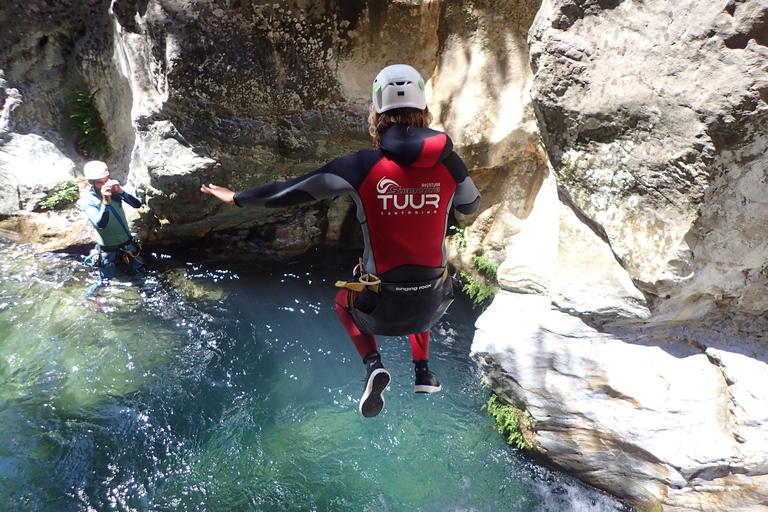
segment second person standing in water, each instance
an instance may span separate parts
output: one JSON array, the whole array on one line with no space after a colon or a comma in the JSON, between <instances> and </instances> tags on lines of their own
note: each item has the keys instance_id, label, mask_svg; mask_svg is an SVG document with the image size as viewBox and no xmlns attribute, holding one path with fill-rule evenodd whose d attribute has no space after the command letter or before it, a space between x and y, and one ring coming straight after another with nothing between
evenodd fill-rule
<instances>
[{"instance_id":1,"label":"second person standing in water","mask_svg":"<svg viewBox=\"0 0 768 512\"><path fill-rule=\"evenodd\" d=\"M80 201L79 206L86 214L96 231L97 243L87 260L90 265L96 267L99 272L99 280L93 284L86 295L89 298L94 298L100 288L106 285L116 273L116 264L122 261L128 264L139 278L144 276L144 260L140 253L141 245L129 230L123 203L127 204L133 208L140 208L141 202L138 198L124 190L119 181L111 178L108 165L101 161L89 161L84 166L84 176L90 183L91 189Z\"/></svg>"},{"instance_id":2,"label":"second person standing in water","mask_svg":"<svg viewBox=\"0 0 768 512\"><path fill-rule=\"evenodd\" d=\"M200 191L241 207L286 207L346 194L355 201L365 245L357 282L336 284L342 288L336 296L336 309L366 368L365 385L359 408L364 417L373 417L380 413L384 405L383 393L392 377L384 367L375 335L397 336L409 335L415 371L415 393L433 393L442 388L428 366L430 328L439 320L453 300L452 284L446 268L447 256L444 239L451 205L464 214L471 214L479 208L480 194L461 159L453 150L452 141L445 133L430 129L432 116L427 107L424 81L418 71L405 64L385 67L374 80L369 121L374 148L340 157L305 175L288 181L237 192L215 185L203 186Z\"/></svg>"}]
</instances>

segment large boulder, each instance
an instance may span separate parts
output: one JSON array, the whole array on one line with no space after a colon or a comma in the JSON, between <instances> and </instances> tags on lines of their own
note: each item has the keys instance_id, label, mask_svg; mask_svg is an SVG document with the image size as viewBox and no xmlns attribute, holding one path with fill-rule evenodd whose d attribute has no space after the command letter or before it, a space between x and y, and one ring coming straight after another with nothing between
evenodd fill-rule
<instances>
[{"instance_id":1,"label":"large boulder","mask_svg":"<svg viewBox=\"0 0 768 512\"><path fill-rule=\"evenodd\" d=\"M500 6L497 2L447 3L420 1L312 2L304 4L164 0L112 2L94 0L68 10L63 2L30 2L24 9L37 14L26 27L14 13L0 14L0 27L8 43L0 53L5 104L1 112L9 134L45 132L78 173L85 159L76 153L64 130L67 92L78 87L93 93L113 149L108 158L113 174L148 204L132 215L133 228L148 243L204 237L215 238L227 248L289 255L324 241L356 243L347 231L352 204L347 201L317 204L310 215L305 209L250 211L228 207L198 192L201 184L212 182L240 189L297 176L349 151L371 147L367 127L371 80L384 65L405 61L419 69L427 81L429 102L435 112L436 126L449 132L483 187L495 193L488 197L523 218L530 210L532 196L547 173L544 156L536 141L534 118L527 92L531 83L525 35L538 4ZM500 244L487 234L500 231L489 212L480 212L476 230L466 231L478 250L494 246L501 262ZM11 190L10 168L0 160L0 186ZM10 202L4 214L23 214ZM58 16L58 24L43 20L46 13ZM460 221L471 225L478 216Z\"/></svg>"},{"instance_id":2,"label":"large boulder","mask_svg":"<svg viewBox=\"0 0 768 512\"><path fill-rule=\"evenodd\" d=\"M34 211L42 200L47 197L47 193L60 183L74 180L76 175L74 163L62 153L53 142L35 134L9 134L5 141L0 141L0 167L6 171L0 175L0 191L2 195L0 202L0 215L12 215L20 211L29 212Z\"/></svg>"},{"instance_id":3,"label":"large boulder","mask_svg":"<svg viewBox=\"0 0 768 512\"><path fill-rule=\"evenodd\" d=\"M499 275L503 290L478 322L472 349L493 389L509 404L530 411L539 454L583 479L624 498L643 510L688 511L759 510L768 499L768 399L763 386L768 370L766 299L767 182L768 84L768 3L764 0L696 2L544 0L528 37L534 74L531 92L541 135L564 209L553 199L555 186L543 186L531 213L511 239Z\"/></svg>"},{"instance_id":4,"label":"large boulder","mask_svg":"<svg viewBox=\"0 0 768 512\"><path fill-rule=\"evenodd\" d=\"M657 321L701 317L715 308L763 313L765 305L766 230L768 186L762 171L767 167L768 91L766 16L768 1L756 0L740 2L704 1L684 5L660 0L645 2L555 0L544 2L530 33L531 59L535 72L532 95L544 142L563 196L608 244L646 296L653 301Z\"/></svg>"}]
</instances>

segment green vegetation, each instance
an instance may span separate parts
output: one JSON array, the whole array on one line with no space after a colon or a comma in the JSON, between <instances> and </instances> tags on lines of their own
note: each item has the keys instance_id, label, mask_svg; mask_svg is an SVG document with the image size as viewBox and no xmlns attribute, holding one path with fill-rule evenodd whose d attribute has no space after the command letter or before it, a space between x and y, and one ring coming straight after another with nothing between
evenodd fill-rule
<instances>
[{"instance_id":1,"label":"green vegetation","mask_svg":"<svg viewBox=\"0 0 768 512\"><path fill-rule=\"evenodd\" d=\"M484 308L489 304L499 289L498 287L489 285L481 281L476 280L470 275L464 271L460 271L459 274L464 284L462 289L473 301L473 309L482 306Z\"/></svg>"},{"instance_id":2,"label":"green vegetation","mask_svg":"<svg viewBox=\"0 0 768 512\"><path fill-rule=\"evenodd\" d=\"M497 283L497 272L499 264L490 261L486 255L472 255L472 260L477 269L478 277L474 277L465 271L459 271L459 275L464 283L462 290L473 300L473 307L477 308L478 306L487 307L500 288Z\"/></svg>"},{"instance_id":3,"label":"green vegetation","mask_svg":"<svg viewBox=\"0 0 768 512\"><path fill-rule=\"evenodd\" d=\"M482 273L490 280L496 281L497 277L497 272L499 265L498 263L491 262L487 256L474 254L472 256L472 260L475 264L480 272Z\"/></svg>"},{"instance_id":4,"label":"green vegetation","mask_svg":"<svg viewBox=\"0 0 768 512\"><path fill-rule=\"evenodd\" d=\"M61 210L68 206L77 200L79 196L78 182L73 180L57 184L54 188L50 190L48 196L38 204L38 209L42 211L49 210Z\"/></svg>"},{"instance_id":5,"label":"green vegetation","mask_svg":"<svg viewBox=\"0 0 768 512\"><path fill-rule=\"evenodd\" d=\"M663 512L663 499L659 499L659 500L655 502L651 502L642 505L638 505L635 507L638 512Z\"/></svg>"},{"instance_id":6,"label":"green vegetation","mask_svg":"<svg viewBox=\"0 0 768 512\"><path fill-rule=\"evenodd\" d=\"M532 420L530 413L526 413L510 405L500 402L497 394L491 394L489 401L482 407L487 410L487 414L495 418L497 427L499 431L510 445L515 446L519 449L531 449L534 445L525 439L524 431L532 428Z\"/></svg>"},{"instance_id":7,"label":"green vegetation","mask_svg":"<svg viewBox=\"0 0 768 512\"><path fill-rule=\"evenodd\" d=\"M108 156L111 151L104 122L93 99L98 90L92 94L79 89L71 92L68 102L70 110L69 115L70 122L68 128L74 134L76 149L85 156L101 160Z\"/></svg>"},{"instance_id":8,"label":"green vegetation","mask_svg":"<svg viewBox=\"0 0 768 512\"><path fill-rule=\"evenodd\" d=\"M461 228L455 225L451 225L448 229L453 232L457 238L460 247L465 248L467 244L465 233L465 228Z\"/></svg>"}]
</instances>

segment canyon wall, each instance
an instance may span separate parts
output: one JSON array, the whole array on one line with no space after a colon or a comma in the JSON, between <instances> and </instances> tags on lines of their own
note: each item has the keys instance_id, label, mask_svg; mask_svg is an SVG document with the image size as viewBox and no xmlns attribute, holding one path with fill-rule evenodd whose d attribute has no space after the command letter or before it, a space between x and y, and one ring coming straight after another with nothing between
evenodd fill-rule
<instances>
[{"instance_id":1,"label":"canyon wall","mask_svg":"<svg viewBox=\"0 0 768 512\"><path fill-rule=\"evenodd\" d=\"M765 312L768 174L768 1L599 1L545 0L529 32L533 105L555 183L540 192L529 220L534 236L514 238L510 245L521 255L542 251L540 258L506 260L499 272L503 290L479 321L473 349L494 388L532 417L539 452L583 479L625 497L642 509L685 511L763 510L768 496L768 398L763 383L768 375ZM541 242L560 239L556 247Z\"/></svg>"},{"instance_id":2,"label":"canyon wall","mask_svg":"<svg viewBox=\"0 0 768 512\"><path fill-rule=\"evenodd\" d=\"M186 0L101 1L11 0L0 9L0 236L48 250L67 250L92 244L89 223L75 208L41 212L40 203L58 183L80 178L87 159L67 129L69 92L78 88L94 95L111 144L110 167L146 204L132 215L132 228L149 244L204 241L211 253L290 257L322 242L359 246L352 203L345 197L300 208L268 210L238 209L199 194L200 184L211 182L241 189L298 176L335 157L370 146L366 120L373 76L385 65L406 61L423 73L436 126L451 136L484 196L479 213L455 219L460 234L451 237L452 265L479 276L473 254L498 264L499 294L479 319L472 350L494 392L530 417L535 455L643 509L672 511L759 510L768 499L768 417L766 332L766 129L768 106L768 4L766 0L675 2L664 0L425 1L417 0L320 1Z\"/></svg>"}]
</instances>

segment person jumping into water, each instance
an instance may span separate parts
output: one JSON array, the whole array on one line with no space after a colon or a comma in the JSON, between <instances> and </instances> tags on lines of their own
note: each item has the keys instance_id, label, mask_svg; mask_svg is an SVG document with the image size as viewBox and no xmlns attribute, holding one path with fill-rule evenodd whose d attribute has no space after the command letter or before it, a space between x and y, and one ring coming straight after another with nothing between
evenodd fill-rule
<instances>
[{"instance_id":1,"label":"person jumping into water","mask_svg":"<svg viewBox=\"0 0 768 512\"><path fill-rule=\"evenodd\" d=\"M364 237L364 253L356 272L357 282L337 282L336 311L366 366L365 385L359 408L363 417L374 417L382 411L384 403L383 393L391 381L391 375L383 366L375 335L395 336L409 335L415 371L415 393L434 393L441 390L440 384L428 367L430 328L439 320L453 300L452 284L446 268L447 254L444 242L451 205L464 214L472 214L479 206L481 196L461 158L452 150L453 144L447 134L429 128L433 118L427 106L424 80L418 71L407 65L399 64L383 68L373 81L372 106L368 117L374 148L340 157L305 175L288 181L237 192L213 184L201 187L202 192L239 207L286 207L347 194L353 198Z\"/></svg>"}]
</instances>

